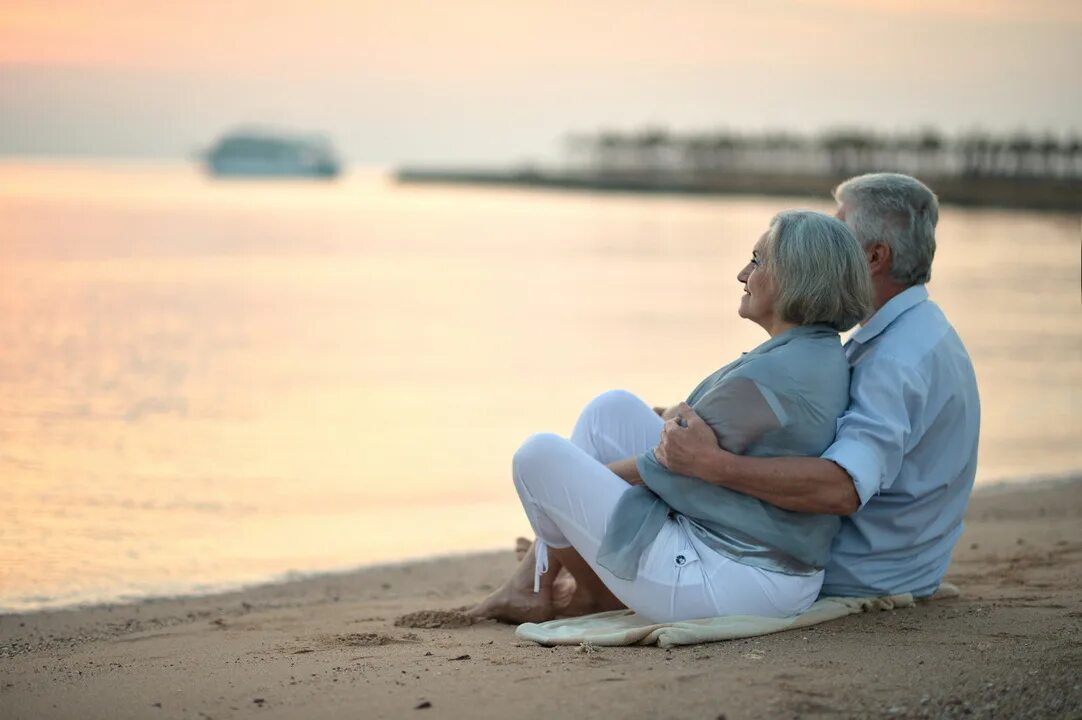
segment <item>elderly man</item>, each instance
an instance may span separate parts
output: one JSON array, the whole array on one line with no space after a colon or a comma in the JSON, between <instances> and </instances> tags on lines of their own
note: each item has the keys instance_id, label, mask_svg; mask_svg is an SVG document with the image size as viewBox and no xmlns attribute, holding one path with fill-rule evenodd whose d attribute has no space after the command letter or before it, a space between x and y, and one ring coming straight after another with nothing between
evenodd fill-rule
<instances>
[{"instance_id":1,"label":"elderly man","mask_svg":"<svg viewBox=\"0 0 1082 720\"><path fill-rule=\"evenodd\" d=\"M979 427L979 399L973 368L963 344L939 307L929 300L925 284L930 279L939 203L930 189L910 176L883 173L856 177L841 184L833 193L839 205L836 216L848 224L864 247L874 282L876 312L852 335L845 348L852 370L849 408L839 421L835 442L820 458L758 458L734 455L721 449L712 430L685 404L680 409L686 428L675 419L667 421L655 457L671 470L739 491L789 510L846 516L832 546L832 558L827 568L822 595L871 596L909 592L920 598L935 593L949 564L951 552L962 531L962 520L975 475Z\"/></svg>"}]
</instances>

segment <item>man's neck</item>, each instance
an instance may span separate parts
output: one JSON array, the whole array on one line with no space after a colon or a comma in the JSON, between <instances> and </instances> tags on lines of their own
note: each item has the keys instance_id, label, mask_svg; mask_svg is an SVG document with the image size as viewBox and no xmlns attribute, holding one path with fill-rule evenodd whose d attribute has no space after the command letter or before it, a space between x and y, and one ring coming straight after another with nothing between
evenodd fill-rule
<instances>
[{"instance_id":1,"label":"man's neck","mask_svg":"<svg viewBox=\"0 0 1082 720\"><path fill-rule=\"evenodd\" d=\"M892 299L906 290L910 286L904 286L885 278L879 278L874 281L875 299L874 310L877 312Z\"/></svg>"}]
</instances>

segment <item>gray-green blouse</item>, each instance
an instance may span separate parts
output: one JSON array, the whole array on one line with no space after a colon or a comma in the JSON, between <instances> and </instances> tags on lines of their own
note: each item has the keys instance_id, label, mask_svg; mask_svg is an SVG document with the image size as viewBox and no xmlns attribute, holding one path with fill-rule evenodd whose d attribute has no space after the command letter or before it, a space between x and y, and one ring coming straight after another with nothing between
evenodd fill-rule
<instances>
[{"instance_id":1,"label":"gray-green blouse","mask_svg":"<svg viewBox=\"0 0 1082 720\"><path fill-rule=\"evenodd\" d=\"M754 456L818 456L833 442L838 418L848 406L850 370L837 332L824 325L799 326L772 338L706 378L686 400L716 433L721 447L732 452ZM826 566L830 544L841 523L837 516L800 513L784 510L750 496L694 478L673 473L659 463L651 449L636 460L644 485L630 487L617 502L598 552L597 562L618 577L635 580L641 555L653 541L671 512L687 516L692 530L708 546L741 563L788 574L809 575Z\"/></svg>"}]
</instances>

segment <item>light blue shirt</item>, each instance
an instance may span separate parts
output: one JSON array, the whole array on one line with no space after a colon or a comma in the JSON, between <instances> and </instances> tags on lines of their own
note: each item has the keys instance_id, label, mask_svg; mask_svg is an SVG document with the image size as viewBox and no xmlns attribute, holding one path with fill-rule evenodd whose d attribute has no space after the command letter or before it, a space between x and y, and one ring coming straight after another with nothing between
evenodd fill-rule
<instances>
[{"instance_id":1,"label":"light blue shirt","mask_svg":"<svg viewBox=\"0 0 1082 720\"><path fill-rule=\"evenodd\" d=\"M925 286L918 284L889 300L844 346L852 369L849 407L839 420L836 440L822 456L838 464L851 475L862 506L844 520L832 544L832 556L827 568L822 595L867 596L910 592L919 597L933 594L948 568L951 552L963 529L963 518L976 470L980 415L979 398L974 370L964 345L938 306L929 300Z\"/></svg>"}]
</instances>

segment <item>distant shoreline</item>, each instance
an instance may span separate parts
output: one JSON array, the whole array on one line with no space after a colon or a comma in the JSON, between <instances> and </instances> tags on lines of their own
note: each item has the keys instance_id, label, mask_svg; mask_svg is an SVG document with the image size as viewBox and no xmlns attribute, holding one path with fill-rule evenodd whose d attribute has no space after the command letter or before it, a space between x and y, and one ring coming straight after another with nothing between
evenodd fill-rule
<instances>
[{"instance_id":1,"label":"distant shoreline","mask_svg":"<svg viewBox=\"0 0 1082 720\"><path fill-rule=\"evenodd\" d=\"M718 195L751 195L812 197L822 199L846 177L824 174L788 174L760 173L720 174L701 177L646 173L601 174L548 172L539 170L471 169L404 167L395 171L395 181L404 184L443 184L521 187L553 190L711 196ZM943 203L971 207L989 207L1060 212L1082 212L1082 180L1026 178L941 176L922 176L922 180L934 189Z\"/></svg>"}]
</instances>

